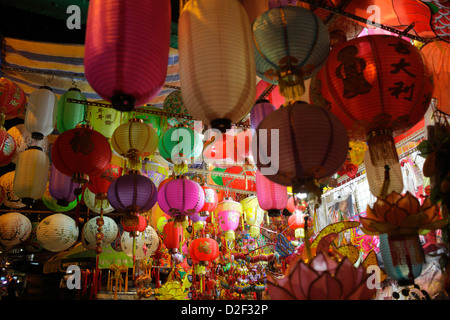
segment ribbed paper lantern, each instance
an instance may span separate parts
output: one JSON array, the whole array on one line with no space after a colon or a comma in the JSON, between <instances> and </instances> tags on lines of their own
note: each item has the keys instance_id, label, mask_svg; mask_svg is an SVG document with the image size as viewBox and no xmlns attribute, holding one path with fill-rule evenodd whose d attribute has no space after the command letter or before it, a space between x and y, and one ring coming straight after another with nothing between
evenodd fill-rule
<instances>
[{"instance_id":1,"label":"ribbed paper lantern","mask_svg":"<svg viewBox=\"0 0 450 320\"><path fill-rule=\"evenodd\" d=\"M213 239L205 237L201 237L203 238L198 238L193 240L189 245L189 254L194 263L198 263L202 265L207 265L218 257L220 253L219 247L217 242Z\"/></svg>"},{"instance_id":2,"label":"ribbed paper lantern","mask_svg":"<svg viewBox=\"0 0 450 320\"><path fill-rule=\"evenodd\" d=\"M111 138L111 143L114 150L119 154L129 160L131 164L138 164L141 156L143 158L148 157L156 151L159 139L157 134L150 124L146 124L140 119L134 118L116 128Z\"/></svg>"},{"instance_id":3,"label":"ribbed paper lantern","mask_svg":"<svg viewBox=\"0 0 450 320\"><path fill-rule=\"evenodd\" d=\"M115 108L122 111L130 111L135 107L147 103L158 94L164 84L167 72L170 44L171 20L171 9L169 1L147 0L123 0L111 2L107 1L96 0L90 2L87 20L84 63L86 76L89 83L102 98L112 103Z\"/></svg>"},{"instance_id":4,"label":"ribbed paper lantern","mask_svg":"<svg viewBox=\"0 0 450 320\"><path fill-rule=\"evenodd\" d=\"M49 194L57 201L57 205L66 207L72 202L76 200L76 196L75 191L81 187L80 183L73 182L70 176L68 176L62 173L52 163L50 170L49 184L48 185Z\"/></svg>"},{"instance_id":5,"label":"ribbed paper lantern","mask_svg":"<svg viewBox=\"0 0 450 320\"><path fill-rule=\"evenodd\" d=\"M15 171L11 171L4 174L0 177L0 186L4 191L6 196L4 200L3 204L10 208L16 209L25 207L25 204L21 202L19 197L15 194L14 189L14 183Z\"/></svg>"},{"instance_id":6,"label":"ribbed paper lantern","mask_svg":"<svg viewBox=\"0 0 450 320\"><path fill-rule=\"evenodd\" d=\"M6 130L3 126L0 126L0 166L5 166L9 164L12 160L15 155L17 147L15 140Z\"/></svg>"},{"instance_id":7,"label":"ribbed paper lantern","mask_svg":"<svg viewBox=\"0 0 450 320\"><path fill-rule=\"evenodd\" d=\"M299 212L296 213L291 215L288 219L288 225L290 229L294 230L296 239L297 238L302 238L305 236L304 229L304 222L305 222L304 218L304 214L303 214Z\"/></svg>"},{"instance_id":8,"label":"ribbed paper lantern","mask_svg":"<svg viewBox=\"0 0 450 320\"><path fill-rule=\"evenodd\" d=\"M88 105L86 109L86 119L95 131L99 132L107 138L110 139L117 127L122 124L123 113L113 108L111 104L106 101L102 100L97 104Z\"/></svg>"},{"instance_id":9,"label":"ribbed paper lantern","mask_svg":"<svg viewBox=\"0 0 450 320\"><path fill-rule=\"evenodd\" d=\"M163 180L167 178L168 174L168 170L163 166L146 158L142 160L142 165L141 174L151 179L157 188L158 188L160 184Z\"/></svg>"},{"instance_id":10,"label":"ribbed paper lantern","mask_svg":"<svg viewBox=\"0 0 450 320\"><path fill-rule=\"evenodd\" d=\"M187 2L180 10L178 41L179 45L181 90L184 103L190 114L196 119L201 120L205 124L224 131L234 123L240 121L252 109L256 86L254 55L251 40L251 28L247 14L241 3L237 0L224 1L216 0L195 0Z\"/></svg>"},{"instance_id":11,"label":"ribbed paper lantern","mask_svg":"<svg viewBox=\"0 0 450 320\"><path fill-rule=\"evenodd\" d=\"M122 223L122 227L125 232L129 232L131 235L135 235L139 232L143 232L147 227L148 223L147 219L143 216L139 214L133 214L129 215L126 215L123 219Z\"/></svg>"},{"instance_id":12,"label":"ribbed paper lantern","mask_svg":"<svg viewBox=\"0 0 450 320\"><path fill-rule=\"evenodd\" d=\"M288 199L287 187L273 182L263 175L257 169L255 178L256 180L256 189L259 205L263 210L267 211L269 216L279 216L282 210L286 207Z\"/></svg>"},{"instance_id":13,"label":"ribbed paper lantern","mask_svg":"<svg viewBox=\"0 0 450 320\"><path fill-rule=\"evenodd\" d=\"M169 181L161 187L158 193L158 203L162 211L176 220L184 221L190 215L200 212L204 205L205 197L205 193L199 184L193 180L189 180L183 176L182 177Z\"/></svg>"},{"instance_id":14,"label":"ribbed paper lantern","mask_svg":"<svg viewBox=\"0 0 450 320\"><path fill-rule=\"evenodd\" d=\"M102 231L103 237L101 240L101 247L106 247L114 241L117 236L118 232L118 228L117 224L114 220L107 216L103 216L103 218L99 217L95 217L90 219L84 226L82 231L86 242L90 243L95 245L97 240L98 227L97 222L99 219L103 219Z\"/></svg>"},{"instance_id":15,"label":"ribbed paper lantern","mask_svg":"<svg viewBox=\"0 0 450 320\"><path fill-rule=\"evenodd\" d=\"M29 97L24 120L26 129L31 133L33 139L42 140L44 136L47 136L52 133L55 128L56 122L56 116L58 108L58 99L57 97L50 87L42 86L40 88L32 92Z\"/></svg>"},{"instance_id":16,"label":"ribbed paper lantern","mask_svg":"<svg viewBox=\"0 0 450 320\"><path fill-rule=\"evenodd\" d=\"M191 117L183 102L182 94L180 88L168 94L164 101L163 106L163 112L170 113L182 116ZM182 126L193 128L194 120L180 117L168 117L167 120L168 124L173 127L181 125Z\"/></svg>"},{"instance_id":17,"label":"ribbed paper lantern","mask_svg":"<svg viewBox=\"0 0 450 320\"><path fill-rule=\"evenodd\" d=\"M131 236L129 232L123 232L120 243L122 251L130 257L132 257L134 251L135 255L135 259L140 260L145 258L149 258L155 253L158 248L160 242L159 237L156 231L151 226L147 226L145 230L135 237ZM135 247L133 251L133 241Z\"/></svg>"},{"instance_id":18,"label":"ribbed paper lantern","mask_svg":"<svg viewBox=\"0 0 450 320\"><path fill-rule=\"evenodd\" d=\"M243 212L243 207L241 203L235 201L231 198L226 198L221 202L219 203L215 211L215 213L218 219L218 224L221 231L224 232L225 239L230 240L235 240L235 231L239 225L240 217Z\"/></svg>"},{"instance_id":19,"label":"ribbed paper lantern","mask_svg":"<svg viewBox=\"0 0 450 320\"><path fill-rule=\"evenodd\" d=\"M276 110L275 106L268 101L266 100L265 100L255 104L251 110L250 115L250 123L252 131L256 130L259 124L267 115Z\"/></svg>"},{"instance_id":20,"label":"ribbed paper lantern","mask_svg":"<svg viewBox=\"0 0 450 320\"><path fill-rule=\"evenodd\" d=\"M373 196L378 197L382 195L383 187L386 175L386 171L385 167L381 166L374 166L372 163L370 154L369 150L366 150L364 158L364 162L366 173L367 180L369 185L369 190ZM403 181L403 177L400 162L388 165L389 179L389 184L386 191L385 196L391 193L394 191L398 193L402 193L404 186Z\"/></svg>"},{"instance_id":21,"label":"ribbed paper lantern","mask_svg":"<svg viewBox=\"0 0 450 320\"><path fill-rule=\"evenodd\" d=\"M242 205L244 217L245 222L250 226L250 235L255 239L260 233L260 226L263 221L264 217L264 210L260 207L257 196L250 196L240 201Z\"/></svg>"},{"instance_id":22,"label":"ribbed paper lantern","mask_svg":"<svg viewBox=\"0 0 450 320\"><path fill-rule=\"evenodd\" d=\"M71 247L77 241L79 234L79 230L74 219L64 214L59 213L55 213L43 219L39 224L36 231L36 237L41 246L48 251L57 252L65 250Z\"/></svg>"},{"instance_id":23,"label":"ribbed paper lantern","mask_svg":"<svg viewBox=\"0 0 450 320\"><path fill-rule=\"evenodd\" d=\"M404 286L413 285L415 277L416 279L421 274L425 260L423 249L417 234L413 235L401 235L393 236L384 233L379 235L380 241L380 249L385 272L394 280L397 280L399 285Z\"/></svg>"},{"instance_id":24,"label":"ribbed paper lantern","mask_svg":"<svg viewBox=\"0 0 450 320\"><path fill-rule=\"evenodd\" d=\"M129 173L115 179L110 185L107 193L107 197L112 207L114 207L117 211L125 213L140 213L148 211L154 206L158 198L158 191L154 183L148 178L142 175L137 171L130 171Z\"/></svg>"},{"instance_id":25,"label":"ribbed paper lantern","mask_svg":"<svg viewBox=\"0 0 450 320\"><path fill-rule=\"evenodd\" d=\"M377 166L382 165L387 160L391 164L399 161L393 137L406 131L422 119L429 105L433 90L432 77L419 50L408 42L397 37L382 35L371 35L340 43L333 48L323 68L319 71L315 80L311 82L311 93L310 98L312 103L325 107L338 117L346 129L351 140L367 141L371 153L372 163Z\"/></svg>"},{"instance_id":26,"label":"ribbed paper lantern","mask_svg":"<svg viewBox=\"0 0 450 320\"><path fill-rule=\"evenodd\" d=\"M15 195L23 200L21 201L40 199L45 192L47 185L50 166L50 161L47 155L42 150L40 147L30 147L22 153L19 156L15 171L14 184L14 191Z\"/></svg>"},{"instance_id":27,"label":"ribbed paper lantern","mask_svg":"<svg viewBox=\"0 0 450 320\"><path fill-rule=\"evenodd\" d=\"M203 148L203 143L202 139L198 133L190 128L184 127L175 127L167 130L162 136L159 142L159 154L166 160L175 164L181 164L182 162L191 163L201 156Z\"/></svg>"},{"instance_id":28,"label":"ribbed paper lantern","mask_svg":"<svg viewBox=\"0 0 450 320\"><path fill-rule=\"evenodd\" d=\"M94 130L90 127L86 125L81 125L76 128L66 131L58 136L53 144L51 152L51 156L53 163L58 170L63 173L72 177L72 181L82 183L88 182L90 176L94 176L102 173L111 162L112 153L110 145L107 139L100 133Z\"/></svg>"},{"instance_id":29,"label":"ribbed paper lantern","mask_svg":"<svg viewBox=\"0 0 450 320\"><path fill-rule=\"evenodd\" d=\"M20 213L16 212L11 212L4 214L0 215L0 242L4 247L9 248L25 242L29 237L31 233L32 227L31 221L24 215Z\"/></svg>"},{"instance_id":30,"label":"ribbed paper lantern","mask_svg":"<svg viewBox=\"0 0 450 320\"><path fill-rule=\"evenodd\" d=\"M86 105L82 103L69 102L66 100L71 99L83 101L87 101L85 95L77 88L73 87L61 95L58 102L56 118L56 127L60 134L68 130L73 129L81 122L85 119Z\"/></svg>"},{"instance_id":31,"label":"ribbed paper lantern","mask_svg":"<svg viewBox=\"0 0 450 320\"><path fill-rule=\"evenodd\" d=\"M88 189L95 194L97 199L107 199L107 194L109 187L113 181L122 175L123 168L116 165L110 164L101 174L97 175L91 176L87 185Z\"/></svg>"},{"instance_id":32,"label":"ribbed paper lantern","mask_svg":"<svg viewBox=\"0 0 450 320\"><path fill-rule=\"evenodd\" d=\"M66 204L63 199L63 205L60 205L61 201L56 199L51 195L49 190L50 186L50 180L45 191L45 192L41 199L44 205L50 210L56 212L60 212L60 213L69 211L75 208L81 199L82 194L79 195L78 200L75 197L73 194L74 200L71 201L73 202L68 202L66 206ZM66 176L70 182L71 182L70 177ZM52 176L51 171L50 169L50 176ZM61 196L65 197L65 194ZM70 191L69 194L71 193Z\"/></svg>"},{"instance_id":33,"label":"ribbed paper lantern","mask_svg":"<svg viewBox=\"0 0 450 320\"><path fill-rule=\"evenodd\" d=\"M164 234L163 240L164 244L171 254L179 251L180 247L180 243L182 243L183 239L183 226L180 224L173 221L169 221L163 228L163 232Z\"/></svg>"},{"instance_id":34,"label":"ribbed paper lantern","mask_svg":"<svg viewBox=\"0 0 450 320\"><path fill-rule=\"evenodd\" d=\"M47 136L42 140L36 140L31 137L31 133L27 131L24 124L19 124L12 127L7 131L14 139L16 143L16 150L15 154L12 159L12 163L17 163L18 156L27 148L31 146L41 146L43 150L46 154L48 152L50 144Z\"/></svg>"},{"instance_id":35,"label":"ribbed paper lantern","mask_svg":"<svg viewBox=\"0 0 450 320\"><path fill-rule=\"evenodd\" d=\"M305 91L304 80L313 76L326 60L330 51L330 38L326 25L310 10L294 6L288 6L269 9L256 18L252 25L256 66L257 74L264 80L270 83L279 85L280 92L287 100L299 100Z\"/></svg>"},{"instance_id":36,"label":"ribbed paper lantern","mask_svg":"<svg viewBox=\"0 0 450 320\"><path fill-rule=\"evenodd\" d=\"M135 117L144 121L144 123L149 124L151 125L153 129L157 132L158 137L161 137L163 133L167 130L168 126L168 120L167 116L157 114L153 114L150 112L157 112L159 113L163 111L159 108L154 107L150 106L145 106L140 108L140 109L144 109L149 112L142 111L138 111L134 112L134 116L132 117Z\"/></svg>"},{"instance_id":37,"label":"ribbed paper lantern","mask_svg":"<svg viewBox=\"0 0 450 320\"><path fill-rule=\"evenodd\" d=\"M114 211L114 209L109 202L108 199L100 200L101 199L96 199L96 195L93 193L87 188L85 188L83 196L83 200L88 209L95 213L100 214L102 211L104 214L109 213Z\"/></svg>"},{"instance_id":38,"label":"ribbed paper lantern","mask_svg":"<svg viewBox=\"0 0 450 320\"><path fill-rule=\"evenodd\" d=\"M0 113L3 113L5 115L5 119L8 120L22 115L25 111L27 100L26 96L22 88L14 82L4 77L0 77Z\"/></svg>"},{"instance_id":39,"label":"ribbed paper lantern","mask_svg":"<svg viewBox=\"0 0 450 320\"><path fill-rule=\"evenodd\" d=\"M284 106L265 117L258 127L256 136L259 144L252 143L252 150L259 171L270 180L283 186L291 186L294 193L307 193L317 188L317 179L331 176L339 169L346 159L349 143L349 139L345 128L335 115L323 108L301 102L293 102ZM273 155L279 154L279 159ZM267 139L263 140L266 132ZM278 160L278 168L276 161Z\"/></svg>"}]
</instances>

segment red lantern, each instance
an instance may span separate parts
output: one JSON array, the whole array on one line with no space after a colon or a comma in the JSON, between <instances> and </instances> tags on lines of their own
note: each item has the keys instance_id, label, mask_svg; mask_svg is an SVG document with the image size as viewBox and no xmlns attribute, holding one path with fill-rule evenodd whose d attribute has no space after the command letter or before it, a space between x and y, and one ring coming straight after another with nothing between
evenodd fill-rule
<instances>
[{"instance_id":1,"label":"red lantern","mask_svg":"<svg viewBox=\"0 0 450 320\"><path fill-rule=\"evenodd\" d=\"M96 195L96 199L101 200L107 199L107 195L108 189L112 182L117 178L121 176L123 171L122 167L115 165L110 164L100 175L90 177L88 185L89 190Z\"/></svg>"},{"instance_id":2,"label":"red lantern","mask_svg":"<svg viewBox=\"0 0 450 320\"><path fill-rule=\"evenodd\" d=\"M15 83L4 77L0 77L0 113L4 114L6 120L14 118L25 113L26 100L26 96L23 90Z\"/></svg>"},{"instance_id":3,"label":"red lantern","mask_svg":"<svg viewBox=\"0 0 450 320\"><path fill-rule=\"evenodd\" d=\"M296 199L295 200L296 195L292 196L288 199L286 208L292 213L293 213L297 210L301 211L305 211L306 209L306 202L303 200L297 199L297 202L295 201Z\"/></svg>"},{"instance_id":4,"label":"red lantern","mask_svg":"<svg viewBox=\"0 0 450 320\"><path fill-rule=\"evenodd\" d=\"M179 252L180 242L182 242L183 236L183 229L182 225L173 221L169 221L164 227L163 230L165 236L164 236L163 240L164 244L169 251L169 252L174 253Z\"/></svg>"},{"instance_id":5,"label":"red lantern","mask_svg":"<svg viewBox=\"0 0 450 320\"><path fill-rule=\"evenodd\" d=\"M16 153L17 146L14 138L6 131L4 127L0 126L0 166L5 166L9 164L12 160Z\"/></svg>"},{"instance_id":6,"label":"red lantern","mask_svg":"<svg viewBox=\"0 0 450 320\"><path fill-rule=\"evenodd\" d=\"M237 178L233 177L223 176L223 185L232 188L236 189L252 191L256 191L256 184L255 180L253 180L242 178ZM253 171L246 171L243 167L239 166L233 166L233 167L226 168L225 173L237 174L241 174L247 176L251 176L255 177L255 172Z\"/></svg>"},{"instance_id":7,"label":"red lantern","mask_svg":"<svg viewBox=\"0 0 450 320\"><path fill-rule=\"evenodd\" d=\"M210 212L213 212L217 206L218 202L218 196L216 191L214 188L206 186L202 185L204 186L201 186L205 194L205 200L204 205L200 211L200 215L204 216L208 216Z\"/></svg>"},{"instance_id":8,"label":"red lantern","mask_svg":"<svg viewBox=\"0 0 450 320\"><path fill-rule=\"evenodd\" d=\"M214 260L218 257L220 253L218 243L213 239L204 237L206 238L199 238L195 239L190 243L189 248L189 252L190 256L194 263L198 263L204 265L208 265L209 262Z\"/></svg>"},{"instance_id":9,"label":"red lantern","mask_svg":"<svg viewBox=\"0 0 450 320\"><path fill-rule=\"evenodd\" d=\"M289 228L293 230L301 228L304 228L304 215L302 214L297 213L290 216L289 216L288 220L288 224Z\"/></svg>"},{"instance_id":10,"label":"red lantern","mask_svg":"<svg viewBox=\"0 0 450 320\"><path fill-rule=\"evenodd\" d=\"M170 1L150 0L126 0L112 1L92 0L90 4L86 27L86 40L84 62L87 80L97 93L104 99L112 103L114 108L121 111L130 111L135 107L147 103L158 94L165 82L170 48L171 10Z\"/></svg>"},{"instance_id":11,"label":"red lantern","mask_svg":"<svg viewBox=\"0 0 450 320\"><path fill-rule=\"evenodd\" d=\"M147 220L144 216L137 214L127 214L124 218L122 222L122 226L124 231L128 232L131 234L136 234L136 232L142 232L146 229L148 225L148 221Z\"/></svg>"},{"instance_id":12,"label":"red lantern","mask_svg":"<svg viewBox=\"0 0 450 320\"><path fill-rule=\"evenodd\" d=\"M72 177L72 182L85 183L89 181L89 176L95 176L104 172L110 163L112 155L111 147L107 139L100 133L94 130L89 126L85 125L81 125L73 129L63 132L54 142L51 152L51 156L54 166L62 173Z\"/></svg>"}]
</instances>

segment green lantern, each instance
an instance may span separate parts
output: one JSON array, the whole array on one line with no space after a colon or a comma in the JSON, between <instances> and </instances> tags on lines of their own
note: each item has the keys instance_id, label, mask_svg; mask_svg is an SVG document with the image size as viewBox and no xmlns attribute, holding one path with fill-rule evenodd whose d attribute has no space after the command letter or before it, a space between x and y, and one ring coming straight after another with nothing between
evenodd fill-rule
<instances>
[{"instance_id":1,"label":"green lantern","mask_svg":"<svg viewBox=\"0 0 450 320\"><path fill-rule=\"evenodd\" d=\"M77 88L73 87L61 95L58 103L56 124L57 130L61 133L74 128L79 123L84 120L85 116L86 108L86 104L81 103L67 102L67 99L73 99L82 101L86 101L86 96Z\"/></svg>"},{"instance_id":2,"label":"green lantern","mask_svg":"<svg viewBox=\"0 0 450 320\"><path fill-rule=\"evenodd\" d=\"M102 104L106 104L111 106L103 106L89 105L87 108L87 114L86 118L93 129L103 134L106 138L110 139L112 135L115 130L122 122L123 113L113 108L112 108L111 104L105 101L98 101Z\"/></svg>"},{"instance_id":3,"label":"green lantern","mask_svg":"<svg viewBox=\"0 0 450 320\"><path fill-rule=\"evenodd\" d=\"M190 116L189 112L184 105L181 93L181 90L175 90L166 97L163 104L163 111L169 113L173 113L179 115ZM182 125L187 126L192 128L194 124L194 120L185 119L181 118L169 117L168 120L168 124L173 127L178 125Z\"/></svg>"},{"instance_id":4,"label":"green lantern","mask_svg":"<svg viewBox=\"0 0 450 320\"><path fill-rule=\"evenodd\" d=\"M146 123L151 125L153 129L157 132L159 138L163 133L167 130L168 126L168 120L166 116L155 114L150 113L143 111L137 111L131 113L130 118L134 117L142 120ZM152 106L144 106L138 108L150 111L159 112L163 112L163 110Z\"/></svg>"},{"instance_id":5,"label":"green lantern","mask_svg":"<svg viewBox=\"0 0 450 320\"><path fill-rule=\"evenodd\" d=\"M223 186L223 180L221 175L213 175L212 173L211 177L214 183L219 186ZM212 171L221 172L225 172L226 169L224 168L217 167L212 170Z\"/></svg>"}]
</instances>

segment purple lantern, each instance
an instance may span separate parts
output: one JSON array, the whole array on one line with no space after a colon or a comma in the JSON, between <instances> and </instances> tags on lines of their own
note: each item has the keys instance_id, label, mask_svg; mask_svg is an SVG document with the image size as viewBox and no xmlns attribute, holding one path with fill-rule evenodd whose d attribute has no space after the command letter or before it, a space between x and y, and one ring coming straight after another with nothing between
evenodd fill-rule
<instances>
[{"instance_id":1,"label":"purple lantern","mask_svg":"<svg viewBox=\"0 0 450 320\"><path fill-rule=\"evenodd\" d=\"M57 200L57 205L61 206L66 207L77 198L75 191L81 187L80 183L72 182L71 176L68 176L62 173L52 164L51 166L49 182L49 186L48 186L51 197Z\"/></svg>"},{"instance_id":2,"label":"purple lantern","mask_svg":"<svg viewBox=\"0 0 450 320\"><path fill-rule=\"evenodd\" d=\"M158 192L157 188L153 182L148 178L140 174L139 171L130 171L129 173L115 179L108 188L107 197L109 202L113 208L120 212L127 213L140 213L148 211L156 204Z\"/></svg>"},{"instance_id":3,"label":"purple lantern","mask_svg":"<svg viewBox=\"0 0 450 320\"><path fill-rule=\"evenodd\" d=\"M283 186L271 181L267 178L257 169L255 178L256 180L256 189L258 201L260 208L266 211L270 217L274 217L279 216L281 212L287 205L288 198L287 187Z\"/></svg>"},{"instance_id":4,"label":"purple lantern","mask_svg":"<svg viewBox=\"0 0 450 320\"><path fill-rule=\"evenodd\" d=\"M199 184L195 181L189 180L182 176L182 177L169 181L162 186L158 194L158 203L162 211L173 218L178 221L182 221L198 212L203 208L205 199L205 193Z\"/></svg>"},{"instance_id":5,"label":"purple lantern","mask_svg":"<svg viewBox=\"0 0 450 320\"><path fill-rule=\"evenodd\" d=\"M268 100L262 100L262 101L254 105L250 113L250 123L252 131L252 135L254 133L259 124L264 118L266 116L272 112L276 110L275 106L271 104Z\"/></svg>"}]
</instances>

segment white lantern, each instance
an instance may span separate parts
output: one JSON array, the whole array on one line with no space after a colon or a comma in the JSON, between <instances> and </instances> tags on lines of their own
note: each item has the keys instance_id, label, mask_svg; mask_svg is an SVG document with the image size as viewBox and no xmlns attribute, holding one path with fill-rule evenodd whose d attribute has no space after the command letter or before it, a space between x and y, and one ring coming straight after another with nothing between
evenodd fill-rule
<instances>
[{"instance_id":1,"label":"white lantern","mask_svg":"<svg viewBox=\"0 0 450 320\"><path fill-rule=\"evenodd\" d=\"M95 213L100 214L102 207L103 209L103 213L109 213L113 211L114 211L114 209L111 205L107 199L101 200L95 198L95 194L91 192L87 187L84 192L84 196L83 197L85 205L92 211Z\"/></svg>"},{"instance_id":2,"label":"white lantern","mask_svg":"<svg viewBox=\"0 0 450 320\"><path fill-rule=\"evenodd\" d=\"M16 142L16 153L12 160L13 163L17 163L18 157L27 147L34 146L38 146L42 147L43 151L47 154L50 146L50 141L49 143L48 137L45 137L41 140L37 140L33 139L30 132L26 128L24 124L19 124L10 128L7 132L13 137Z\"/></svg>"},{"instance_id":3,"label":"white lantern","mask_svg":"<svg viewBox=\"0 0 450 320\"><path fill-rule=\"evenodd\" d=\"M25 242L29 237L31 233L32 227L30 220L22 214L17 212L10 212L0 216L0 243L6 248L10 248L14 246Z\"/></svg>"},{"instance_id":4,"label":"white lantern","mask_svg":"<svg viewBox=\"0 0 450 320\"><path fill-rule=\"evenodd\" d=\"M16 196L22 199L32 199L34 200L42 198L46 190L50 166L50 162L48 156L43 151L41 147L30 147L19 155L18 161L16 166L13 187L14 192Z\"/></svg>"},{"instance_id":5,"label":"white lantern","mask_svg":"<svg viewBox=\"0 0 450 320\"><path fill-rule=\"evenodd\" d=\"M145 230L137 235L135 239L135 258L139 260L142 259L151 257L156 251L159 245L159 238L157 232L151 226L147 226ZM121 248L128 256L133 257L133 238L129 232L124 231L121 238Z\"/></svg>"},{"instance_id":6,"label":"white lantern","mask_svg":"<svg viewBox=\"0 0 450 320\"><path fill-rule=\"evenodd\" d=\"M118 233L118 227L115 221L109 217L103 216L104 223L102 228L103 238L101 245L101 247L105 247L112 243L115 239ZM96 245L96 234L98 233L98 229L97 220L100 219L100 216L91 219L84 225L83 229L82 234L87 245L93 244L93 250Z\"/></svg>"},{"instance_id":7,"label":"white lantern","mask_svg":"<svg viewBox=\"0 0 450 320\"><path fill-rule=\"evenodd\" d=\"M19 197L14 193L13 184L14 183L15 171L11 171L6 173L0 177L0 188L4 189L5 195L5 199L3 204L10 208L16 209L25 207L25 204L21 202Z\"/></svg>"},{"instance_id":8,"label":"white lantern","mask_svg":"<svg viewBox=\"0 0 450 320\"><path fill-rule=\"evenodd\" d=\"M45 218L40 222L36 231L36 236L38 241L44 249L54 252L57 252L65 250L71 247L78 240L79 230L74 219L66 215L60 213L56 213Z\"/></svg>"},{"instance_id":9,"label":"white lantern","mask_svg":"<svg viewBox=\"0 0 450 320\"><path fill-rule=\"evenodd\" d=\"M30 132L33 139L40 140L52 133L55 128L58 105L58 97L53 93L52 89L46 86L41 86L40 88L32 92L29 97L24 120L26 129Z\"/></svg>"}]
</instances>

